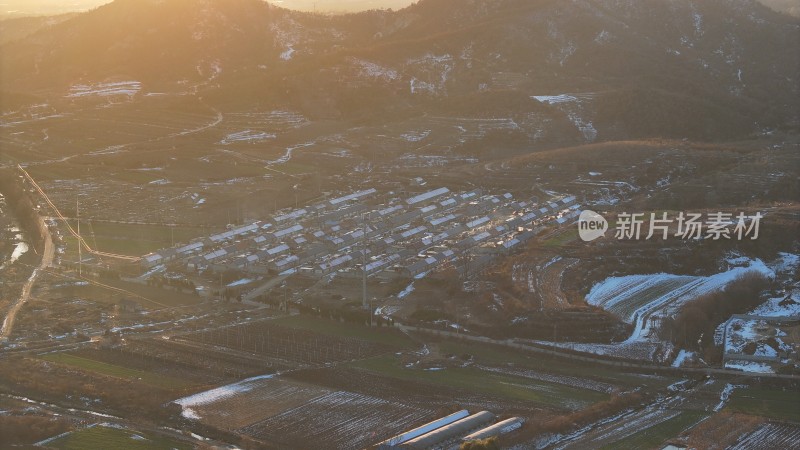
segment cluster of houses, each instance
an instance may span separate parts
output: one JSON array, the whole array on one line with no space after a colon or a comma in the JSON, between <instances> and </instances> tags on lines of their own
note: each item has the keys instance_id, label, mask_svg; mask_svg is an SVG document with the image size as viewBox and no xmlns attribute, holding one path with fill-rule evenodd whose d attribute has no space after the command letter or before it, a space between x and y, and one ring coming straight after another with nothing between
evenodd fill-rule
<instances>
[{"instance_id":1,"label":"cluster of houses","mask_svg":"<svg viewBox=\"0 0 800 450\"><path fill-rule=\"evenodd\" d=\"M379 276L407 276L419 278L448 262L461 267L468 263L476 267L487 263L498 255L506 253L532 237L543 227L574 220L580 211L574 196L555 198L541 203L534 200L516 201L511 194L494 195L475 190L464 192L453 192L444 187L401 198L391 194L380 195L376 189L366 189L298 209L286 211L269 219L229 229L224 232L196 240L189 244L162 250L143 257L142 263L147 271L160 265L179 263L191 271L235 271L256 276L301 273L323 276L333 273Z\"/></svg>"}]
</instances>

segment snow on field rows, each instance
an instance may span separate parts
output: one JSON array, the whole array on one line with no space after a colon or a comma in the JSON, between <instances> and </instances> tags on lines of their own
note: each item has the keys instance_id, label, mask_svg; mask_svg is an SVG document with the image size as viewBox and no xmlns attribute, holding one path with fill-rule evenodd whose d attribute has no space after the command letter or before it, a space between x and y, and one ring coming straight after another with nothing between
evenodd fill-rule
<instances>
[{"instance_id":1,"label":"snow on field rows","mask_svg":"<svg viewBox=\"0 0 800 450\"><path fill-rule=\"evenodd\" d=\"M669 354L672 348L671 344L662 344L657 342L637 341L626 342L607 344L583 343L554 342L544 341L533 341L538 344L568 349L580 352L598 355L629 359L648 361L663 361L665 357Z\"/></svg>"},{"instance_id":2,"label":"snow on field rows","mask_svg":"<svg viewBox=\"0 0 800 450\"><path fill-rule=\"evenodd\" d=\"M728 449L730 450L764 450L800 448L800 427L792 424L774 423L764 423L748 434L744 436L735 444Z\"/></svg>"},{"instance_id":3,"label":"snow on field rows","mask_svg":"<svg viewBox=\"0 0 800 450\"><path fill-rule=\"evenodd\" d=\"M282 131L299 128L309 124L309 121L301 114L297 112L282 110L274 110L266 112L246 112L228 113L226 117L233 122L250 124L250 126L265 126L272 130Z\"/></svg>"},{"instance_id":4,"label":"snow on field rows","mask_svg":"<svg viewBox=\"0 0 800 450\"><path fill-rule=\"evenodd\" d=\"M455 163L474 163L479 162L477 158L455 155L431 155L408 153L400 156L398 160L404 168L417 167L440 167Z\"/></svg>"},{"instance_id":5,"label":"snow on field rows","mask_svg":"<svg viewBox=\"0 0 800 450\"><path fill-rule=\"evenodd\" d=\"M107 97L105 96L123 95L132 96L138 93L141 89L141 83L137 81L123 81L125 82L99 83L89 85L85 84L81 84L73 85L70 89L70 93L65 97L72 98L94 96Z\"/></svg>"},{"instance_id":6,"label":"snow on field rows","mask_svg":"<svg viewBox=\"0 0 800 450\"><path fill-rule=\"evenodd\" d=\"M728 284L748 272L758 272L773 279L776 274L759 259L750 261L746 267L736 267L724 272L709 276L685 276L662 273L643 275L632 275L620 277L611 277L595 285L586 298L587 303L601 307L617 315L624 321L635 325L635 329L628 341L646 340L651 335L652 315L668 316L684 303L705 294L722 289Z\"/></svg>"},{"instance_id":7,"label":"snow on field rows","mask_svg":"<svg viewBox=\"0 0 800 450\"><path fill-rule=\"evenodd\" d=\"M187 418L194 419L199 419L201 418L191 407L206 405L244 393L252 390L259 386L263 380L272 378L275 375L264 375L246 379L238 382L222 386L176 400L175 403L181 405L183 409L182 415Z\"/></svg>"},{"instance_id":8,"label":"snow on field rows","mask_svg":"<svg viewBox=\"0 0 800 450\"><path fill-rule=\"evenodd\" d=\"M272 139L277 136L274 134L261 131L251 130L247 130L229 134L219 143L225 145L237 142L260 142L268 139Z\"/></svg>"},{"instance_id":9,"label":"snow on field rows","mask_svg":"<svg viewBox=\"0 0 800 450\"><path fill-rule=\"evenodd\" d=\"M431 417L432 412L414 408L365 395L343 391L339 391L313 399L302 405L238 430L255 438L281 442L289 446L301 443L309 448L359 449L413 427Z\"/></svg>"},{"instance_id":10,"label":"snow on field rows","mask_svg":"<svg viewBox=\"0 0 800 450\"><path fill-rule=\"evenodd\" d=\"M651 428L680 414L677 410L664 409L661 405L653 404L641 411L637 411L622 417L609 423L605 423L595 429L586 429L576 435L569 436L569 441L553 447L557 449L574 449L597 448L618 441L643 430Z\"/></svg>"}]
</instances>

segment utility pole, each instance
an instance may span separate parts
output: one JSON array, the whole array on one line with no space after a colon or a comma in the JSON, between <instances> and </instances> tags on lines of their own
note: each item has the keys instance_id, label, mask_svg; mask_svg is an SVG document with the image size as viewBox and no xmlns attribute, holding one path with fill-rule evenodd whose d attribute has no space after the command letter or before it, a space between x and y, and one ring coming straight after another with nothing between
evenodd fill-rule
<instances>
[{"instance_id":1,"label":"utility pole","mask_svg":"<svg viewBox=\"0 0 800 450\"><path fill-rule=\"evenodd\" d=\"M365 219L366 215L362 215L363 232L362 241L362 305L365 310L369 308L367 297L367 255L366 257L367 245L366 240L367 236L366 221Z\"/></svg>"},{"instance_id":2,"label":"utility pole","mask_svg":"<svg viewBox=\"0 0 800 450\"><path fill-rule=\"evenodd\" d=\"M78 260L79 270L79 278L82 277L82 239L80 229L80 221L79 198L79 193L76 196L76 210L77 224L78 244L79 262Z\"/></svg>"}]
</instances>

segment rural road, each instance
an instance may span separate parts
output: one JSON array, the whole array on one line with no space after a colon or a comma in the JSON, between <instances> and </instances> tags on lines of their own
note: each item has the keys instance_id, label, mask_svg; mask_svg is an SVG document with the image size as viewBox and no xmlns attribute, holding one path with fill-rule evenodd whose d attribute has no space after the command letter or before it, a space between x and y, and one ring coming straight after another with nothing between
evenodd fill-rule
<instances>
[{"instance_id":1,"label":"rural road","mask_svg":"<svg viewBox=\"0 0 800 450\"><path fill-rule=\"evenodd\" d=\"M44 232L45 240L44 249L41 261L38 267L33 271L31 275L25 283L19 297L10 307L0 330L0 341L6 341L10 335L13 328L14 322L17 314L30 297L31 290L40 272L51 265L55 254L55 250L51 235L48 228L41 217L39 217L39 224Z\"/></svg>"}]
</instances>

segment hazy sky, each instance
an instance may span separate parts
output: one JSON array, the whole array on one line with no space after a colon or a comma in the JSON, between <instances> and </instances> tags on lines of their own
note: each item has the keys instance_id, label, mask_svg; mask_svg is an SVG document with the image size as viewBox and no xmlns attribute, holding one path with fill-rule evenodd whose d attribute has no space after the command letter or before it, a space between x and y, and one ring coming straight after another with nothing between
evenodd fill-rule
<instances>
[{"instance_id":1,"label":"hazy sky","mask_svg":"<svg viewBox=\"0 0 800 450\"><path fill-rule=\"evenodd\" d=\"M109 2L112 0L0 0L0 14L7 16L38 15L47 15L86 10ZM381 8L388 8L399 9L415 2L415 0L275 0L270 3L288 8L302 10L316 10L321 12L338 11L354 11Z\"/></svg>"}]
</instances>

